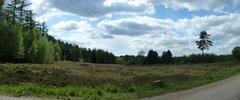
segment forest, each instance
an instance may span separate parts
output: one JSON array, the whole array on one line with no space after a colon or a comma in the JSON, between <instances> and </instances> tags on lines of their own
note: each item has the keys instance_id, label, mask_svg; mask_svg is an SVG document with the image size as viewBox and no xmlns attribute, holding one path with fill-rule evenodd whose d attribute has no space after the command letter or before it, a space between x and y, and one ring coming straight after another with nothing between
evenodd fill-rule
<instances>
[{"instance_id":1,"label":"forest","mask_svg":"<svg viewBox=\"0 0 240 100\"><path fill-rule=\"evenodd\" d=\"M9 0L9 3L4 3L4 0L0 0L0 99L5 98L12 98L7 100L78 100L149 100L153 96L161 96L173 92L179 93L179 92L198 87L198 93L191 92L188 96L199 95L199 91L204 93L203 97L219 97L233 93L232 88L239 90L240 68L240 46L231 45L227 49L233 52L228 52L223 51L225 55L219 55L218 52L210 53L206 50L213 49L215 45L221 44L213 39L214 32L208 30L199 32L196 39L192 36L189 38L194 38L191 43L196 45L195 49L199 49L199 52L188 52L180 49L182 53L191 55L176 56L174 48L167 49L160 53L163 47L159 46L156 50L152 49L148 50L135 50L139 52L135 55L124 55L118 56L111 52L101 49L84 47L80 44L67 42L66 40L58 39L51 35L51 29L46 25L50 24L46 22L41 23L36 20L36 15L33 10L29 9L32 4L25 2L28 0ZM143 30L155 28L146 28L141 25L130 23L131 25L127 26L128 29L135 25L143 29L139 31L148 32ZM87 2L91 0L68 0L71 6L75 2ZM56 0L52 3L61 2L65 5L66 1ZM209 89L218 90L214 93L209 93ZM217 85L213 85L218 81L222 81ZM210 89L203 86L209 84ZM178 97L187 97L187 95L180 95ZM220 41L226 42L222 37ZM240 96L230 95L235 98ZM130 10L124 5L124 9ZM234 79L226 79L234 76ZM199 89L201 85L205 89ZM128 50L127 47L118 49L124 49ZM167 45L174 45L167 42ZM45 0L46 2L55 0ZM233 81L239 83L232 84ZM207 99L198 99L201 100L209 100ZM106 0L110 2L114 0ZM223 88L221 92L219 88ZM94 6L99 6L99 3ZM162 100L160 99L153 99L154 100ZM227 81L222 82L224 79ZM129 0L123 0L124 2ZM217 17L215 15L211 17ZM237 91L235 94L238 95ZM220 95L222 93L225 95Z\"/></svg>"},{"instance_id":2,"label":"forest","mask_svg":"<svg viewBox=\"0 0 240 100\"><path fill-rule=\"evenodd\" d=\"M40 23L33 19L35 15L32 10L28 10L27 8L30 4L26 3L25 0L12 0L3 10L1 6L0 25L0 36L1 34L0 41L0 62L15 62L19 63L23 62L34 63L51 63L62 60L73 61L80 61L94 63L114 63L116 57L111 53L100 49L96 49L80 48L77 44L69 43L56 39L48 34L48 29L45 23ZM1 1L1 5L3 5L3 1Z\"/></svg>"},{"instance_id":3,"label":"forest","mask_svg":"<svg viewBox=\"0 0 240 100\"><path fill-rule=\"evenodd\" d=\"M205 48L207 51L214 43L208 39L210 35L205 31L200 32L199 39L200 37L200 41L196 41L197 46L202 52L202 54L194 54L187 56L176 57L170 50L164 51L160 56L157 51L150 50L145 57L145 52L141 50L137 55L126 55L117 57L112 53L104 50L98 49L83 48L77 44L71 43L61 40L57 40L52 36L48 34L48 29L45 23L40 23L33 19L35 15L32 10L27 9L31 4L25 2L25 0L12 0L5 8L1 7L0 24L0 61L3 62L11 62L20 63L24 62L31 63L51 63L59 61L68 61L87 62L92 63L115 64L137 65L168 64L175 64L198 63L209 63L235 60L233 57L239 58L239 47L235 47L232 53L233 53L234 57L232 55L220 55L210 54L204 53ZM3 0L1 0L1 5L3 5Z\"/></svg>"}]
</instances>

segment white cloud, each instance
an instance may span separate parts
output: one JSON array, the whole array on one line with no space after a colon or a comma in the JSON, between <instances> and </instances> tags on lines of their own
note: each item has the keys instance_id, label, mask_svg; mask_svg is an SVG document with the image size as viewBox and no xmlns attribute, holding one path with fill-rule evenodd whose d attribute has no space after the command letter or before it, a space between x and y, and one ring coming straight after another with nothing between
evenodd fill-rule
<instances>
[{"instance_id":1,"label":"white cloud","mask_svg":"<svg viewBox=\"0 0 240 100\"><path fill-rule=\"evenodd\" d=\"M238 0L149 0L154 3L159 3L164 5L165 7L169 8L178 9L185 8L189 10L189 11L202 10L200 9L204 10L220 12L224 12L222 13L228 12L224 10L227 6L230 6L235 7L240 6L240 1Z\"/></svg>"},{"instance_id":2,"label":"white cloud","mask_svg":"<svg viewBox=\"0 0 240 100\"><path fill-rule=\"evenodd\" d=\"M103 30L105 30L111 34L116 35L120 35L137 36L147 34L167 34L172 31L167 30L171 27L172 20L159 20L154 18L143 16L138 16L130 18L125 18L117 20L104 20L99 23L98 22L98 27L99 27Z\"/></svg>"},{"instance_id":3,"label":"white cloud","mask_svg":"<svg viewBox=\"0 0 240 100\"><path fill-rule=\"evenodd\" d=\"M206 1L192 0L104 0L82 0L40 0L36 1L32 0L33 4L33 8L38 15L36 20L42 21L48 21L56 16L66 15L70 13L76 14L75 17L80 17L80 22L73 19L69 21L63 21L59 20L59 22L51 27L51 34L67 41L75 41L85 47L100 48L111 51L118 55L121 54L133 54L137 52L137 50L144 49L154 49L160 51L171 49L175 55L182 55L186 54L197 53L198 51L195 45L199 32L205 30L212 35L211 38L214 43L214 47L210 48L210 53L215 52L213 53L223 54L230 53L232 48L236 45L240 45L240 35L239 31L240 27L240 17L240 13L225 13L225 15L217 16L213 15L200 17L196 16L190 19L180 19L176 20L168 19L160 19L152 17L148 17L148 14L154 14L156 9L154 7L155 3L162 4L167 8L180 9L184 8L190 10L188 11L204 10L220 12L226 12L225 8L228 6L236 7L240 6L240 0L210 0ZM126 16L115 19L113 18L114 14L120 14L135 15L133 16ZM91 25L92 22L98 25Z\"/></svg>"},{"instance_id":4,"label":"white cloud","mask_svg":"<svg viewBox=\"0 0 240 100\"><path fill-rule=\"evenodd\" d=\"M85 21L77 21L71 20L69 21L62 21L52 26L52 28L56 29L54 30L59 30L60 29L66 31L76 31L77 30L83 32L87 32L92 30L92 28L90 24L89 24Z\"/></svg>"},{"instance_id":5,"label":"white cloud","mask_svg":"<svg viewBox=\"0 0 240 100\"><path fill-rule=\"evenodd\" d=\"M115 37L122 36L126 36L131 37L129 43L132 45L128 48L132 48L136 50L145 49L154 49L160 51L170 49L174 51L176 55L181 55L186 54L197 53L198 49L196 48L195 43L200 32L204 30L211 34L211 38L214 42L214 46L210 49L210 53L215 52L213 53L223 54L230 53L233 47L239 44L237 41L240 36L239 30L240 28L240 24L235 22L240 22L240 14L233 14L218 16L213 15L209 16L201 17L194 17L191 19L180 19L176 21L169 19L160 19L149 17L143 16L145 17L139 16L132 18L125 18L117 20L105 20L99 23L98 27L104 30L108 33L117 36Z\"/></svg>"},{"instance_id":6,"label":"white cloud","mask_svg":"<svg viewBox=\"0 0 240 100\"><path fill-rule=\"evenodd\" d=\"M120 13L128 13L132 14L132 13L136 14L138 13L142 14L146 13L151 14L155 12L155 10L152 4L151 3L143 2L134 2L126 0L121 1L117 0L112 1L106 0L108 1L102 0L94 0L94 2L91 0L51 0L45 0L44 2L49 5L50 8L56 8L63 11L63 12L67 12L76 14L80 16L87 17L97 17L104 16L109 14Z\"/></svg>"}]
</instances>

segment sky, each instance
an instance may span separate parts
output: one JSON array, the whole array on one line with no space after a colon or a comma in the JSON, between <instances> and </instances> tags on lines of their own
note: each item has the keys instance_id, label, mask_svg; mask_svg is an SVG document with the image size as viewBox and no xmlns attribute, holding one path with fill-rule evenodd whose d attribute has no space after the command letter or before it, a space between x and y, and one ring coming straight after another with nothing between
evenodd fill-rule
<instances>
[{"instance_id":1,"label":"sky","mask_svg":"<svg viewBox=\"0 0 240 100\"><path fill-rule=\"evenodd\" d=\"M112 52L116 55L136 55L138 51L143 50L146 52L151 49L158 51L159 55L161 55L163 51L170 50L172 51L174 56L178 56L187 55L195 53L201 53L201 51L197 49L195 42L198 40L198 36L201 31L207 31L207 33L211 34L210 38L213 42L213 45L206 53L225 54L230 54L232 49L236 46L240 44L240 0L27 0L32 3L31 8L36 14L35 19L41 22L46 22L49 29L49 34L58 39L78 44L80 47L97 48Z\"/></svg>"}]
</instances>

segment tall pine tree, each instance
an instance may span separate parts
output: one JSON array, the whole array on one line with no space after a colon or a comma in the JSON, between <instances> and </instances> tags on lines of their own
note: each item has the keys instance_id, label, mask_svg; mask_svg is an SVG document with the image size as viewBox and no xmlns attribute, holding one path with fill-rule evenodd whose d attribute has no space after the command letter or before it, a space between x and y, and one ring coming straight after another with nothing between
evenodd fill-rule
<instances>
[{"instance_id":1,"label":"tall pine tree","mask_svg":"<svg viewBox=\"0 0 240 100\"><path fill-rule=\"evenodd\" d=\"M19 59L23 59L24 55L23 37L23 33L21 24L17 24L17 23L14 25L9 24L11 23L3 23L0 28L0 36L1 34L0 41L0 57L1 61L15 61Z\"/></svg>"}]
</instances>

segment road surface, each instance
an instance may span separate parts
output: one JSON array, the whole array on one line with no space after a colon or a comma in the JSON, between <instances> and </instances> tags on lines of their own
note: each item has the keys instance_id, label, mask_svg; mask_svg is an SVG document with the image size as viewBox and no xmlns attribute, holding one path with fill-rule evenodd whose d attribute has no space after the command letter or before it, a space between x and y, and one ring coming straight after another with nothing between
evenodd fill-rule
<instances>
[{"instance_id":1,"label":"road surface","mask_svg":"<svg viewBox=\"0 0 240 100\"><path fill-rule=\"evenodd\" d=\"M171 93L159 96L148 98L142 99L145 100L240 100L240 75L238 75L227 79L214 83L203 86L196 88L188 90L176 92L175 93Z\"/></svg>"}]
</instances>

